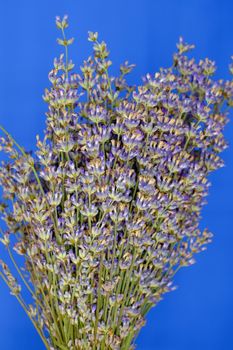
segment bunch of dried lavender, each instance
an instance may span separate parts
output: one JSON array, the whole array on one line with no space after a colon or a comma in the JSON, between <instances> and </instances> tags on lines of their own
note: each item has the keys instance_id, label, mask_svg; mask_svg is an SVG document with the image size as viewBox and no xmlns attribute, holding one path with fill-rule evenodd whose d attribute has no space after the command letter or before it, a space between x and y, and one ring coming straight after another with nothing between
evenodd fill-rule
<instances>
[{"instance_id":1,"label":"bunch of dried lavender","mask_svg":"<svg viewBox=\"0 0 233 350\"><path fill-rule=\"evenodd\" d=\"M227 146L222 133L227 120L227 108L233 105L233 81L213 81L211 77L215 71L215 63L207 59L196 62L184 54L194 47L186 44L180 38L171 68L161 70L153 76L148 74L139 88L128 86L125 77L133 67L126 62L120 69L120 75L116 78L109 76L110 59L106 44L98 41L98 33L89 33L89 39L93 44L94 54L83 63L80 74L73 73L74 65L68 58L68 46L74 41L65 37L65 30L68 25L66 15L63 19L57 18L56 23L63 36L57 42L65 48L65 54L54 60L54 69L48 74L52 87L45 91L44 100L48 102L47 125L43 141L37 137L37 150L35 155L24 150L2 126L4 135L1 139L1 149L8 153L12 160L2 163L0 170L0 182L3 188L4 199L1 205L2 218L6 225L2 240L22 281L33 297L33 305L27 305L23 298L21 287L5 263L1 262L2 270L0 274L29 316L45 344L46 349L83 350L133 349L136 335L144 324L147 312L158 303L164 293L172 290L173 277L180 267L194 264L193 254L202 251L211 238L210 231L200 232L198 227L201 209L209 188L208 173L224 165L218 154ZM28 276L24 274L14 258L12 247L18 255L23 255Z\"/></svg>"}]
</instances>

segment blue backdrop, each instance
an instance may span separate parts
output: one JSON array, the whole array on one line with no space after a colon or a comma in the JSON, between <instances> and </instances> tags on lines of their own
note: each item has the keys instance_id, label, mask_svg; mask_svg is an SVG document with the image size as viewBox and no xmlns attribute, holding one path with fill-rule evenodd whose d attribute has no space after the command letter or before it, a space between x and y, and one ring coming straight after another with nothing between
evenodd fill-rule
<instances>
[{"instance_id":1,"label":"blue backdrop","mask_svg":"<svg viewBox=\"0 0 233 350\"><path fill-rule=\"evenodd\" d=\"M218 77L229 78L228 69L230 57L233 53L232 28L233 0L66 0L0 0L0 122L28 149L34 148L36 134L42 135L45 124L45 115L46 107L41 98L44 88L48 85L47 74L52 65L53 59L60 52L55 42L58 34L54 24L55 16L67 13L70 18L70 33L77 38L72 50L73 59L78 65L90 52L90 44L86 40L88 30L98 31L103 39L107 41L114 64L113 73L117 71L119 64L127 59L131 63L138 64L129 81L138 83L146 72L155 72L161 66L170 66L172 54L179 36L183 35L186 41L196 44L195 58L206 57L216 60L218 68ZM213 244L209 246L208 250L197 257L197 264L178 273L175 281L180 287L174 292L166 295L163 301L149 313L148 320L138 339L138 350L233 350L233 242L232 227L233 207L232 203L233 193L232 181L233 177L233 122L227 126L226 135L231 147L223 154L227 166L212 176L212 184L207 206L203 212L202 226L208 226L215 234ZM15 299L11 296L4 284L0 280L0 350L43 350L44 348L34 329Z\"/></svg>"}]
</instances>

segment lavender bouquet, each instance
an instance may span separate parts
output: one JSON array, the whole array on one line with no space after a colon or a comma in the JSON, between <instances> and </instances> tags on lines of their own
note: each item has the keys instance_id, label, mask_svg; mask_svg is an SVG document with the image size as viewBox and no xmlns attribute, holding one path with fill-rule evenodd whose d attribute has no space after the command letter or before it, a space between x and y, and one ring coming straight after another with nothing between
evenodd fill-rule
<instances>
[{"instance_id":1,"label":"lavender bouquet","mask_svg":"<svg viewBox=\"0 0 233 350\"><path fill-rule=\"evenodd\" d=\"M5 223L1 239L13 263L11 267L1 260L1 276L28 315L48 350L123 350L134 349L136 336L145 323L145 316L161 299L164 293L173 290L173 277L180 268L194 263L193 255L204 250L213 235L207 230L199 231L200 214L210 184L207 178L210 172L224 165L218 154L227 146L222 132L227 121L227 109L233 105L233 81L212 81L215 69L215 63L207 59L196 62L185 54L194 47L179 40L171 68L161 70L153 76L147 74L140 87L128 86L125 76L135 67L127 62L121 66L119 77L113 77L108 74L111 63L105 42L99 42L97 33L89 32L89 39L93 44L93 55L84 61L80 74L73 73L74 65L68 58L68 48L74 39L67 39L65 33L68 24L66 16L55 21L63 36L57 42L64 47L65 53L54 61L54 67L49 74L51 89L45 91L44 99L48 104L47 125L43 141L37 135L37 149L35 153L25 151L1 125L3 135L0 140L0 149L9 154L9 162L2 161L0 169L0 183L3 189L3 197L0 205L1 217ZM31 304L26 303L21 283L32 295ZM15 253L23 256L24 268L18 263ZM16 279L10 270L14 267L21 282Z\"/></svg>"}]
</instances>

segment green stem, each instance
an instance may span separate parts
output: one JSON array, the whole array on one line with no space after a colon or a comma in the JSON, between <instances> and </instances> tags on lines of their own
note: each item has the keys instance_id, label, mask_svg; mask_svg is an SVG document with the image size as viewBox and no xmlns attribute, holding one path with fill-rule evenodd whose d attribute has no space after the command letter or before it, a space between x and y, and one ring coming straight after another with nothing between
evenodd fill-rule
<instances>
[{"instance_id":1,"label":"green stem","mask_svg":"<svg viewBox=\"0 0 233 350\"><path fill-rule=\"evenodd\" d=\"M33 319L29 312L28 313L27 307L21 296L15 294L15 296L18 301L22 307L29 318L33 324L35 328L40 336L46 348L46 349L50 350L49 344L48 343L42 331L37 324L35 320L33 320ZM2 272L0 270L0 275L9 288L11 289L11 288L7 280Z\"/></svg>"},{"instance_id":2,"label":"green stem","mask_svg":"<svg viewBox=\"0 0 233 350\"><path fill-rule=\"evenodd\" d=\"M118 322L116 328L116 332L119 336L120 332L120 328L121 320L125 306L126 306L125 304L127 296L128 290L129 290L129 286L131 279L131 277L133 269L136 256L136 252L134 248L134 250L131 265L129 270L125 275L124 280L127 282L122 284L126 285L124 286L123 297L123 298L119 314L118 318Z\"/></svg>"},{"instance_id":3,"label":"green stem","mask_svg":"<svg viewBox=\"0 0 233 350\"><path fill-rule=\"evenodd\" d=\"M23 275L14 258L12 253L11 252L9 247L8 246L7 250L11 260L15 267L17 271L21 278L28 290L34 298L36 298L34 293L33 291L27 282Z\"/></svg>"},{"instance_id":4,"label":"green stem","mask_svg":"<svg viewBox=\"0 0 233 350\"><path fill-rule=\"evenodd\" d=\"M94 330L94 341L96 347L97 337L97 332L99 319L99 315L101 299L101 294L102 276L103 258L103 254L102 252L100 260L99 275L98 285L97 300L96 317L95 325Z\"/></svg>"}]
</instances>

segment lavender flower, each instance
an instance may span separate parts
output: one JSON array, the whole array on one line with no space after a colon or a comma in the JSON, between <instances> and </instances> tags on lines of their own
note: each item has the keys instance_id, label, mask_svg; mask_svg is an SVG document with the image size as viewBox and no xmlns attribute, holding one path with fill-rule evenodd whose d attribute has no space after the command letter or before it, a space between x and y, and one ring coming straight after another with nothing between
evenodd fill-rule
<instances>
[{"instance_id":1,"label":"lavender flower","mask_svg":"<svg viewBox=\"0 0 233 350\"><path fill-rule=\"evenodd\" d=\"M89 32L89 39L93 44L93 54L84 63L79 74L73 73L74 65L68 58L68 46L74 41L65 37L65 30L68 26L67 16L55 20L63 36L57 42L65 48L65 54L54 60L54 67L48 76L52 86L45 91L44 99L48 104L47 125L43 141L37 136L37 150L35 155L26 152L1 125L4 136L0 140L0 149L9 154L10 160L0 165L0 183L3 189L3 200L0 205L1 217L7 227L0 240L5 246L24 285L32 295L34 304L27 306L23 299L23 290L5 263L1 262L1 276L24 308L44 342L46 349L55 350L108 350L133 349L137 333L144 324L147 312L160 301L164 293L171 291L175 288L172 283L174 274L182 267L194 264L194 254L203 251L213 235L207 230L199 231L200 214L209 188L208 174L224 164L218 154L226 148L223 132L227 119L227 106L232 106L233 81L214 81L215 63L207 59L197 62L184 54L194 47L180 39L174 58L173 66L153 75L146 75L141 86L133 87L127 84L125 77L134 67L127 62L121 66L119 77L112 77L108 71L111 64L106 44L98 41L98 33ZM17 254L24 256L27 276L22 272L13 255L12 247ZM19 239L15 245L12 235Z\"/></svg>"}]
</instances>

